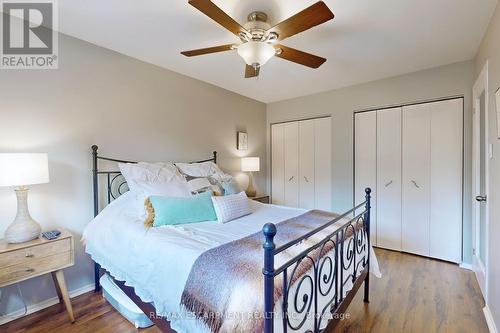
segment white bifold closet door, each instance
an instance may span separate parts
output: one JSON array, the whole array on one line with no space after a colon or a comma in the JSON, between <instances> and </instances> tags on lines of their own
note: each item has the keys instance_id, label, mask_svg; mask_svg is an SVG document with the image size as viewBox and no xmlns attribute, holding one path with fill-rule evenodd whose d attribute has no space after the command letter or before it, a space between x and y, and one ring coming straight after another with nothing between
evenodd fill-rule
<instances>
[{"instance_id":1,"label":"white bifold closet door","mask_svg":"<svg viewBox=\"0 0 500 333\"><path fill-rule=\"evenodd\" d=\"M301 208L310 209L315 208L315 135L315 125L314 120L306 120L298 122L299 128L299 153L300 157L299 166L299 186L300 190L299 197L299 207Z\"/></svg>"},{"instance_id":2,"label":"white bifold closet door","mask_svg":"<svg viewBox=\"0 0 500 333\"><path fill-rule=\"evenodd\" d=\"M376 185L377 179L376 169L377 163L377 112L364 112L355 114L355 190L355 206L365 201L365 188L370 187L372 192L370 223L370 236L371 244L377 246L377 189Z\"/></svg>"},{"instance_id":3,"label":"white bifold closet door","mask_svg":"<svg viewBox=\"0 0 500 333\"><path fill-rule=\"evenodd\" d=\"M439 259L455 262L461 262L462 236L462 191L463 139L463 99L455 99L431 104L431 160L430 173L431 177L430 200L430 256Z\"/></svg>"},{"instance_id":4,"label":"white bifold closet door","mask_svg":"<svg viewBox=\"0 0 500 333\"><path fill-rule=\"evenodd\" d=\"M285 182L284 191L284 205L291 207L299 207L299 133L299 123L297 122L284 123L284 173L285 177L284 184Z\"/></svg>"},{"instance_id":5,"label":"white bifold closet door","mask_svg":"<svg viewBox=\"0 0 500 333\"><path fill-rule=\"evenodd\" d=\"M388 109L377 111L377 182L376 186L377 190L377 246L384 248L401 251L401 107L398 108Z\"/></svg>"},{"instance_id":6,"label":"white bifold closet door","mask_svg":"<svg viewBox=\"0 0 500 333\"><path fill-rule=\"evenodd\" d=\"M431 114L429 104L421 104L403 108L403 119L402 162L403 172L402 195L402 250L405 251L429 257L430 213L430 129Z\"/></svg>"},{"instance_id":7,"label":"white bifold closet door","mask_svg":"<svg viewBox=\"0 0 500 333\"><path fill-rule=\"evenodd\" d=\"M454 262L461 262L462 236L462 196L463 134L463 98L359 113L355 113L355 204L364 201L364 187L372 187L371 236L372 244L384 248L413 253Z\"/></svg>"},{"instance_id":8,"label":"white bifold closet door","mask_svg":"<svg viewBox=\"0 0 500 333\"><path fill-rule=\"evenodd\" d=\"M454 262L461 262L462 228L462 190L463 100L459 99L450 100L411 106L403 108L403 150L402 237L402 251L410 252Z\"/></svg>"},{"instance_id":9,"label":"white bifold closet door","mask_svg":"<svg viewBox=\"0 0 500 333\"><path fill-rule=\"evenodd\" d=\"M314 174L315 192L314 207L321 210L332 211L332 145L331 128L332 121L331 117L326 117L324 118L314 119Z\"/></svg>"},{"instance_id":10,"label":"white bifold closet door","mask_svg":"<svg viewBox=\"0 0 500 333\"><path fill-rule=\"evenodd\" d=\"M332 192L331 169L331 117L322 118L271 125L272 191L272 203L286 206L310 209L314 208L331 211L332 202L331 197Z\"/></svg>"},{"instance_id":11,"label":"white bifold closet door","mask_svg":"<svg viewBox=\"0 0 500 333\"><path fill-rule=\"evenodd\" d=\"M271 184L272 190L272 203L278 205L285 205L285 181L284 164L285 160L284 155L284 124L276 124L271 127L271 154L272 164L271 168L272 176Z\"/></svg>"}]
</instances>

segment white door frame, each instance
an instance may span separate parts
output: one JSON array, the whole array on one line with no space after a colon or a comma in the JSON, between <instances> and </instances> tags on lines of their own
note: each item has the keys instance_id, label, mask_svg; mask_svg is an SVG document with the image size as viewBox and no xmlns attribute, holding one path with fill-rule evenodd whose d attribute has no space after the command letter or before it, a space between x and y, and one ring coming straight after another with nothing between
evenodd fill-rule
<instances>
[{"instance_id":1,"label":"white door frame","mask_svg":"<svg viewBox=\"0 0 500 333\"><path fill-rule=\"evenodd\" d=\"M488 285L488 246L489 224L489 151L488 121L489 94L488 85L488 63L487 61L473 87L473 136L472 159L472 230L473 261L472 265L480 286L484 298L487 303ZM479 254L479 243L480 235L479 231L480 221L480 212L475 197L483 194L487 196L485 214L486 226L485 234L486 234L484 247L486 252L484 256L486 262L482 264ZM485 193L479 193L480 189L480 171L476 162L480 159L480 148L482 143L485 147L485 154L483 163L485 164ZM480 98L483 93L485 94L485 138L484 142L480 142Z\"/></svg>"}]
</instances>

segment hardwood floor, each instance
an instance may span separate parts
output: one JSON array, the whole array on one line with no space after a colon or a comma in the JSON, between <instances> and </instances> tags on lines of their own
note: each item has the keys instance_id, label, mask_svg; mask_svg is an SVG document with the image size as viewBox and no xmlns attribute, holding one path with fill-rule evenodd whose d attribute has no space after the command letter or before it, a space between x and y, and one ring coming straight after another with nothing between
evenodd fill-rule
<instances>
[{"instance_id":1,"label":"hardwood floor","mask_svg":"<svg viewBox=\"0 0 500 333\"><path fill-rule=\"evenodd\" d=\"M376 249L376 251L383 277L379 279L370 276L370 304L363 304L363 292L358 292L347 311L350 315L350 319L344 321L336 328L335 332L402 332L429 333L433 332L468 333L489 333L482 309L485 305L474 272L460 268L458 265L413 255L384 250Z\"/></svg>"},{"instance_id":2,"label":"hardwood floor","mask_svg":"<svg viewBox=\"0 0 500 333\"><path fill-rule=\"evenodd\" d=\"M454 333L467 332L479 333L488 331L482 310L484 304L478 285L472 272L460 268L456 265L411 255L377 249L376 251L383 275L383 279L371 278L370 304L364 304L362 300L362 288L358 292L347 311L349 318L344 320L334 332L379 332L383 333L398 332L450 332ZM63 306L56 305L13 322L0 326L0 332L39 333L127 333L131 332L152 333L160 332L154 327L141 330L136 329L107 303L100 294L89 293L72 299L76 320L75 324L70 324Z\"/></svg>"}]
</instances>

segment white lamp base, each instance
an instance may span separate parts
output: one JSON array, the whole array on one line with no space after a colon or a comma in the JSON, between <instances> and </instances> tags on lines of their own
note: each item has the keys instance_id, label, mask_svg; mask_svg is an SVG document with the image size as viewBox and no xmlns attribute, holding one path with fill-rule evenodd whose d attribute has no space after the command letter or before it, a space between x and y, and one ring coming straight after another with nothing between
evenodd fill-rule
<instances>
[{"instance_id":1,"label":"white lamp base","mask_svg":"<svg viewBox=\"0 0 500 333\"><path fill-rule=\"evenodd\" d=\"M22 243L39 237L41 231L41 227L37 222L33 220L29 213L27 202L28 188L22 187L15 190L17 198L17 214L13 222L9 225L4 234L5 240L9 243Z\"/></svg>"}]
</instances>

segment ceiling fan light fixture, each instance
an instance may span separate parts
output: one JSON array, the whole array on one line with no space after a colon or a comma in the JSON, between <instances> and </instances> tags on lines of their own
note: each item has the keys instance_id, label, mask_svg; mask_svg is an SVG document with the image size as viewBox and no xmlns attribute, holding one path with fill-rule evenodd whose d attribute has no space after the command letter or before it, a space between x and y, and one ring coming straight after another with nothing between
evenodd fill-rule
<instances>
[{"instance_id":1,"label":"ceiling fan light fixture","mask_svg":"<svg viewBox=\"0 0 500 333\"><path fill-rule=\"evenodd\" d=\"M249 41L238 46L237 52L243 59L247 65L252 66L262 66L277 53L274 47L268 43L259 41Z\"/></svg>"}]
</instances>

